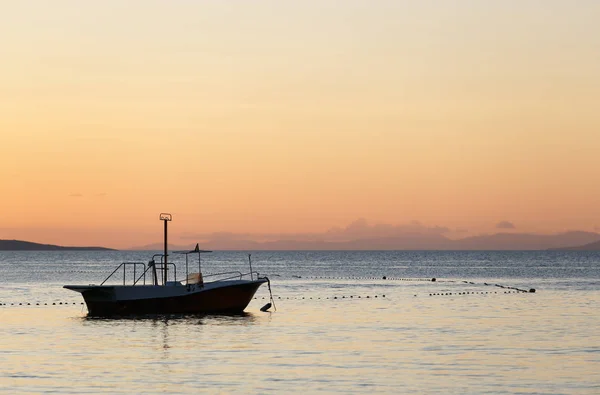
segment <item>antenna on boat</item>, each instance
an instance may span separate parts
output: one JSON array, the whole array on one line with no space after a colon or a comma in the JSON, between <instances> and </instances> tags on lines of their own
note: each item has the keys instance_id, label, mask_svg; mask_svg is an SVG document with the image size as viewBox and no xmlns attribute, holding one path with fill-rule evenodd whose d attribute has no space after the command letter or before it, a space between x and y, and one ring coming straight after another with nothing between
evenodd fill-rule
<instances>
[{"instance_id":1,"label":"antenna on boat","mask_svg":"<svg viewBox=\"0 0 600 395\"><path fill-rule=\"evenodd\" d=\"M252 267L251 258L251 254L248 254L249 263L250 269L250 274L251 280L253 280Z\"/></svg>"},{"instance_id":2,"label":"antenna on boat","mask_svg":"<svg viewBox=\"0 0 600 395\"><path fill-rule=\"evenodd\" d=\"M163 285L166 285L167 281L167 274L168 270L167 263L168 249L167 244L168 246L167 227L167 222L172 221L172 217L171 214L167 213L161 213L159 217L159 219L163 221L164 223L164 255L163 278Z\"/></svg>"}]
</instances>

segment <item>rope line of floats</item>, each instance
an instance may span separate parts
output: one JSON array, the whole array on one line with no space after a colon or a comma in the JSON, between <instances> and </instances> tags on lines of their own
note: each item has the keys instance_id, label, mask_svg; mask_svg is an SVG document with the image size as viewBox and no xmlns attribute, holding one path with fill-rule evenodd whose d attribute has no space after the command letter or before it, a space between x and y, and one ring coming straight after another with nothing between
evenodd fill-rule
<instances>
[{"instance_id":1,"label":"rope line of floats","mask_svg":"<svg viewBox=\"0 0 600 395\"><path fill-rule=\"evenodd\" d=\"M377 280L387 280L406 281L410 281L435 282L436 280L435 278L410 278L390 277L386 276L380 277L348 277L326 276L292 276L292 279L301 279L324 280ZM437 280L442 282L443 280Z\"/></svg>"},{"instance_id":2,"label":"rope line of floats","mask_svg":"<svg viewBox=\"0 0 600 395\"><path fill-rule=\"evenodd\" d=\"M38 302L34 302L36 303L30 302L21 302L17 303L16 302L12 303L0 303L0 306L56 306L61 305L65 306L70 305L83 305L86 303L82 302L44 302L46 303Z\"/></svg>"},{"instance_id":3,"label":"rope line of floats","mask_svg":"<svg viewBox=\"0 0 600 395\"><path fill-rule=\"evenodd\" d=\"M380 295L368 296L355 295L345 296L316 297L286 297L278 296L273 298L279 300L326 300L349 299L359 299L382 298L386 298L385 294ZM502 292L494 291L466 291L462 292L447 292L429 293L428 296L447 296L470 295L475 295L477 294L482 295L489 294L487 295L496 294L516 294L525 292L523 291L500 291ZM270 298L260 297L254 297L255 300L260 299L264 300ZM412 296L416 297L419 295L415 294Z\"/></svg>"},{"instance_id":4,"label":"rope line of floats","mask_svg":"<svg viewBox=\"0 0 600 395\"><path fill-rule=\"evenodd\" d=\"M378 295L346 295L322 297L313 297L311 296L295 297L273 296L273 298L267 297L254 297L253 300L269 300L273 305L275 300L334 300L379 299L390 298L385 294ZM512 294L522 293L525 291L514 291L474 291L452 292L442 292L428 293L427 296L451 296L474 295ZM0 303L0 306L4 307L17 306L39 306L63 306L84 305L84 302L18 302L6 303ZM412 296L416 297L419 295L415 294Z\"/></svg>"},{"instance_id":5,"label":"rope line of floats","mask_svg":"<svg viewBox=\"0 0 600 395\"><path fill-rule=\"evenodd\" d=\"M483 282L479 283L463 280L439 280L435 278L400 278L383 276L378 278L372 277L304 277L304 279L333 280L359 280L370 279L374 280L409 281L447 283L459 283L480 286L486 286L504 289L501 291L471 291L449 292L430 292L426 294L429 296L452 296L475 295L509 294L516 293L536 293L535 288L525 289L494 283ZM261 297L253 297L254 300L263 299L261 300L269 299L274 307L274 299L281 300L329 300L350 299L354 300L359 299L381 299L386 298L386 294L376 295L341 295L322 297L315 297L309 296L295 297L273 296L271 293L269 298ZM84 302L41 302L0 302L0 306L61 306L84 305ZM303 278L298 275L293 278ZM419 296L415 293L414 297Z\"/></svg>"},{"instance_id":6,"label":"rope line of floats","mask_svg":"<svg viewBox=\"0 0 600 395\"><path fill-rule=\"evenodd\" d=\"M411 278L389 277L385 276L379 277L327 277L320 276L316 277L305 277L305 279L332 280L378 280L401 281L426 282L451 283L461 283L475 285L493 286L501 288L514 290L518 292L529 293L534 293L537 291L533 288L525 289L493 283L476 283L471 281L461 280L451 280L432 278ZM296 279L302 279L303 277L300 276L292 276Z\"/></svg>"}]
</instances>

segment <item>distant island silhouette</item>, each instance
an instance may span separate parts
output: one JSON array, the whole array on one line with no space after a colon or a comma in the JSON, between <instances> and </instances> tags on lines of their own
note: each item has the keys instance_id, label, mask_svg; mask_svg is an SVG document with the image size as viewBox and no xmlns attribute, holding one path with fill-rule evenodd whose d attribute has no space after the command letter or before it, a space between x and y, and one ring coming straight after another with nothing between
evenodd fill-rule
<instances>
[{"instance_id":1,"label":"distant island silhouette","mask_svg":"<svg viewBox=\"0 0 600 395\"><path fill-rule=\"evenodd\" d=\"M109 248L92 246L88 247L81 247L75 246L75 247L44 244L18 240L0 240L0 251L55 251L68 250L91 251L109 251L114 249Z\"/></svg>"},{"instance_id":2,"label":"distant island silhouette","mask_svg":"<svg viewBox=\"0 0 600 395\"><path fill-rule=\"evenodd\" d=\"M600 251L600 241L595 241L597 242L594 242L582 245L567 247L550 249L550 250L557 251Z\"/></svg>"},{"instance_id":3,"label":"distant island silhouette","mask_svg":"<svg viewBox=\"0 0 600 395\"><path fill-rule=\"evenodd\" d=\"M454 251L459 250L493 251L502 250L540 250L560 249L572 246L596 242L600 245L600 234L594 232L572 231L557 234L501 233L486 235L472 236L460 239L450 239L440 234L424 233L406 233L394 236L382 237L360 237L342 241L329 241L320 239L306 240L290 238L279 238L269 241L256 241L245 235L228 234L224 236L219 234L204 235L188 245L170 245L171 250L189 250L198 242L205 248L213 250L253 250L272 251L295 250L434 250ZM127 250L162 250L162 243L154 243L147 245L129 248Z\"/></svg>"},{"instance_id":4,"label":"distant island silhouette","mask_svg":"<svg viewBox=\"0 0 600 395\"><path fill-rule=\"evenodd\" d=\"M204 248L212 250L262 251L311 250L317 251L338 250L350 251L381 250L393 250L484 251L515 250L596 251L600 250L600 234L594 232L572 231L554 234L512 233L505 232L472 236L459 239L450 239L442 234L443 228L426 229L421 227L390 234L377 235L372 233L333 233L333 239L326 239L327 234L287 234L270 235L270 240L256 240L262 235L226 233L187 235L183 240L188 239L191 243L175 243L168 245L171 251L192 249L198 242ZM97 246L63 246L16 240L0 240L0 251L110 251L115 249ZM154 250L159 251L163 249L162 241L150 244L128 248L126 250L150 251Z\"/></svg>"}]
</instances>

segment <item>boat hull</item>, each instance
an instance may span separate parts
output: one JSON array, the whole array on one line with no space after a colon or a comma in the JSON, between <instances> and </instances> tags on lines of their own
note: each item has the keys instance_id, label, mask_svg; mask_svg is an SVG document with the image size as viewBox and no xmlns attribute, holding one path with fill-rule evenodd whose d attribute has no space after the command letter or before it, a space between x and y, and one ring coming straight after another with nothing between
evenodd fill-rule
<instances>
[{"instance_id":1,"label":"boat hull","mask_svg":"<svg viewBox=\"0 0 600 395\"><path fill-rule=\"evenodd\" d=\"M251 281L232 281L211 286L200 287L195 285L189 286L67 286L64 287L81 293L88 308L88 316L100 317L134 315L163 314L184 314L219 313L230 314L243 312L260 286L268 280L260 279Z\"/></svg>"}]
</instances>

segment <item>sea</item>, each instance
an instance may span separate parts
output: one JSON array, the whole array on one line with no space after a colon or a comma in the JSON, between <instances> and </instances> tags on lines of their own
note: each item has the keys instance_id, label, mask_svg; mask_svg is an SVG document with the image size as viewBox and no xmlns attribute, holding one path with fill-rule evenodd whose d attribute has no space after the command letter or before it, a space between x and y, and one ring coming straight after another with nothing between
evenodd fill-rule
<instances>
[{"instance_id":1,"label":"sea","mask_svg":"<svg viewBox=\"0 0 600 395\"><path fill-rule=\"evenodd\" d=\"M266 313L260 310L272 298L266 285L261 286L244 314L151 316L107 319L89 318L80 294L62 288L66 284L99 284L122 262L148 262L153 251L105 251L0 252L0 392L10 394L182 394L199 393L286 394L600 394L600 252L517 251L253 251L251 268L270 279L274 305ZM233 271L248 272L248 252L226 251L203 255L202 270L205 275ZM180 261L178 276L183 276L186 261ZM124 281L118 273L109 281Z\"/></svg>"}]
</instances>

